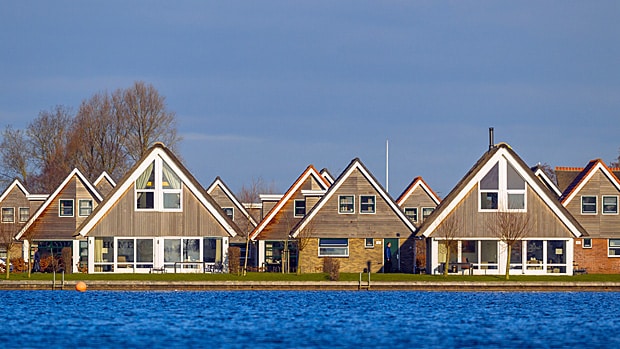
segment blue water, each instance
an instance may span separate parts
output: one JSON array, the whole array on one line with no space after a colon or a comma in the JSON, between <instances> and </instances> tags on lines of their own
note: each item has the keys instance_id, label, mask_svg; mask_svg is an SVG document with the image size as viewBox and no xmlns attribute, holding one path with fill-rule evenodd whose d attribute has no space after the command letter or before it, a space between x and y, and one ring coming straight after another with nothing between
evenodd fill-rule
<instances>
[{"instance_id":1,"label":"blue water","mask_svg":"<svg viewBox=\"0 0 620 349\"><path fill-rule=\"evenodd\" d=\"M479 347L524 348L606 348L620 345L618 310L620 293L564 293L374 292L291 291L211 292L146 292L2 291L0 295L0 348L115 348L153 347L158 348L429 348L475 348Z\"/></svg>"}]
</instances>

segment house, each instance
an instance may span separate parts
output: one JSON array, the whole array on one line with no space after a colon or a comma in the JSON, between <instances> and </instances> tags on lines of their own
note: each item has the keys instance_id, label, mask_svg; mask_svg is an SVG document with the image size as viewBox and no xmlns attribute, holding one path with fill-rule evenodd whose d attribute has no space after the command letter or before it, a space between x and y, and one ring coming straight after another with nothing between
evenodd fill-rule
<instances>
[{"instance_id":1,"label":"house","mask_svg":"<svg viewBox=\"0 0 620 349\"><path fill-rule=\"evenodd\" d=\"M75 240L73 236L77 228L92 212L104 198L93 185L78 169L74 169L47 198L33 214L16 235L15 239L24 241L24 259L28 260L30 245L38 247L41 259L51 256L61 264L57 267L70 272L77 271L77 265L81 258L81 251L85 249L86 245Z\"/></svg>"},{"instance_id":2,"label":"house","mask_svg":"<svg viewBox=\"0 0 620 349\"><path fill-rule=\"evenodd\" d=\"M115 181L104 171L93 183L93 184L102 196L105 197L116 185Z\"/></svg>"},{"instance_id":3,"label":"house","mask_svg":"<svg viewBox=\"0 0 620 349\"><path fill-rule=\"evenodd\" d=\"M473 266L472 272L476 274L505 274L506 263L510 263L510 274L525 274L529 275L544 274L571 275L573 270L573 241L586 235L586 231L560 203L555 196L534 174L531 170L509 145L502 143L495 145L491 144L489 149L478 161L447 196L421 227L418 234L427 239L427 270L433 273L441 273L446 262L447 247L451 246L450 270L459 271L463 265ZM525 235L518 237L511 249L510 260L507 255L508 246L500 234L506 229L501 217L509 217L508 223L525 228ZM457 222L455 229L447 229L451 222Z\"/></svg>"},{"instance_id":4,"label":"house","mask_svg":"<svg viewBox=\"0 0 620 349\"><path fill-rule=\"evenodd\" d=\"M222 179L218 176L211 185L207 188L207 192L215 201L219 205L221 210L239 227L241 233L230 239L230 247L235 246L240 248L240 265L243 266L245 262L246 250L246 245L249 247L248 251L248 266L256 266L256 251L255 244L249 243L249 235L258 224L257 220L249 211L244 204L239 201Z\"/></svg>"},{"instance_id":5,"label":"house","mask_svg":"<svg viewBox=\"0 0 620 349\"><path fill-rule=\"evenodd\" d=\"M296 245L290 237L291 231L297 224L325 193L331 184L319 173L313 165L309 165L291 186L284 195L260 195L263 202L263 210L267 212L249 237L254 241L258 241L258 266L269 271L292 271L297 269L297 254Z\"/></svg>"},{"instance_id":6,"label":"house","mask_svg":"<svg viewBox=\"0 0 620 349\"><path fill-rule=\"evenodd\" d=\"M396 201L397 205L403 210L405 214L413 223L418 229L426 219L435 209L439 205L441 201L439 197L421 177L416 177L413 180L402 193ZM414 256L416 271L426 267L426 255L425 242L421 239L417 239L413 241Z\"/></svg>"},{"instance_id":7,"label":"house","mask_svg":"<svg viewBox=\"0 0 620 349\"><path fill-rule=\"evenodd\" d=\"M241 232L173 153L161 143L155 143L128 172L74 233L74 238L88 247L79 254L88 260L88 273L146 273L155 271L178 272L199 272L223 268L226 272L229 240Z\"/></svg>"},{"instance_id":8,"label":"house","mask_svg":"<svg viewBox=\"0 0 620 349\"><path fill-rule=\"evenodd\" d=\"M564 190L560 199L562 204L586 230L589 235L575 240L575 261L579 270L594 273L620 273L620 216L618 210L618 202L620 194L620 182L616 174L620 174L620 168L609 168L600 158L589 162L585 168L563 167L556 167L555 171L558 177L564 179L572 178L571 183L566 180L562 182Z\"/></svg>"},{"instance_id":9,"label":"house","mask_svg":"<svg viewBox=\"0 0 620 349\"><path fill-rule=\"evenodd\" d=\"M298 240L304 246L301 252L300 265L303 272L321 272L324 259L328 257L339 258L341 272L361 272L365 269L374 272L384 271L386 246L390 243L392 271L413 271L413 239L416 228L367 168L356 157L347 167L315 205L291 232L291 237Z\"/></svg>"},{"instance_id":10,"label":"house","mask_svg":"<svg viewBox=\"0 0 620 349\"><path fill-rule=\"evenodd\" d=\"M35 212L47 198L49 195L34 194L30 194L24 186L19 180L15 179L4 191L0 196L0 209L1 213L0 230L0 237L3 242L7 242L13 238L30 218L32 212ZM17 250L11 250L11 257L17 257L21 256L21 251ZM2 246L0 252L0 258L6 258L6 253L5 246Z\"/></svg>"}]
</instances>

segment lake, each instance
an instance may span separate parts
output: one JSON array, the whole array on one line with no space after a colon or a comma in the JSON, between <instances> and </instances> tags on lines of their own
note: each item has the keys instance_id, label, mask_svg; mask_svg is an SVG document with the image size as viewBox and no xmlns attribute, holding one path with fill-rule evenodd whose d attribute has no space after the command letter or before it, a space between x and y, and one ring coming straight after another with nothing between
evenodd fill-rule
<instances>
[{"instance_id":1,"label":"lake","mask_svg":"<svg viewBox=\"0 0 620 349\"><path fill-rule=\"evenodd\" d=\"M620 293L550 292L530 293L508 292L473 292L336 291L122 292L106 291L2 291L0 338L2 348L48 348L65 347L80 348L143 347L166 348L382 348L477 348L481 347L531 348L618 347L620 323L615 317L620 299Z\"/></svg>"}]
</instances>

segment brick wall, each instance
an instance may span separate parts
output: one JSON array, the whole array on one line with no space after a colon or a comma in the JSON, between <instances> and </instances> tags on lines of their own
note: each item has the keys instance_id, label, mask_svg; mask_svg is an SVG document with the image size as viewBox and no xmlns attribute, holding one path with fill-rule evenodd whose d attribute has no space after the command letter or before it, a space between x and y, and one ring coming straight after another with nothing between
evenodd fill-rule
<instances>
[{"instance_id":1,"label":"brick wall","mask_svg":"<svg viewBox=\"0 0 620 349\"><path fill-rule=\"evenodd\" d=\"M583 239L577 239L574 248L574 258L578 268L581 269L586 268L588 273L595 274L613 274L620 273L620 257L608 257L608 239L596 238L592 238L592 248L583 248ZM581 244L577 244L577 242L581 242Z\"/></svg>"}]
</instances>

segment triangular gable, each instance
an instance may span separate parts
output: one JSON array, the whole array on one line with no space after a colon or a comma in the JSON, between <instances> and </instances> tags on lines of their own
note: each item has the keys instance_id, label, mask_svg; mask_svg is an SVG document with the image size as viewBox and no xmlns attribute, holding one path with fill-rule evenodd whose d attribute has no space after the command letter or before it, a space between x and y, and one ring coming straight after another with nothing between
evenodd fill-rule
<instances>
[{"instance_id":1,"label":"triangular gable","mask_svg":"<svg viewBox=\"0 0 620 349\"><path fill-rule=\"evenodd\" d=\"M73 177L77 177L88 190L94 198L101 202L103 199L101 195L98 191L88 179L76 168L70 173L56 189L41 205L25 224L15 237L18 241L23 235L30 227L40 216L47 208L51 203L55 201L58 196L71 180Z\"/></svg>"},{"instance_id":2,"label":"triangular gable","mask_svg":"<svg viewBox=\"0 0 620 349\"><path fill-rule=\"evenodd\" d=\"M24 195L26 198L30 195L28 191L26 189L21 183L18 179L15 179L4 191L0 196L0 203L4 201L9 194L16 188L21 191Z\"/></svg>"},{"instance_id":3,"label":"triangular gable","mask_svg":"<svg viewBox=\"0 0 620 349\"><path fill-rule=\"evenodd\" d=\"M359 171L362 175L371 185L374 189L383 199L403 223L412 233L416 232L416 229L412 222L405 216L403 211L398 207L394 201L374 177L363 164L360 159L356 158L350 164L335 181L325 194L310 211L297 225L293 230L291 237L296 238L299 233L308 225L321 209L338 191L342 185L355 171Z\"/></svg>"},{"instance_id":4,"label":"triangular gable","mask_svg":"<svg viewBox=\"0 0 620 349\"><path fill-rule=\"evenodd\" d=\"M328 170L327 168L323 168L320 172L321 176L322 176L328 181L330 185L334 183L335 179L334 178Z\"/></svg>"},{"instance_id":5,"label":"triangular gable","mask_svg":"<svg viewBox=\"0 0 620 349\"><path fill-rule=\"evenodd\" d=\"M616 189L620 191L620 182L610 168L606 166L604 162L600 159L591 160L588 164L567 188L561 197L561 201L564 206L566 206L586 184L590 181L592 177L597 171L601 171L609 180L614 185Z\"/></svg>"},{"instance_id":6,"label":"triangular gable","mask_svg":"<svg viewBox=\"0 0 620 349\"><path fill-rule=\"evenodd\" d=\"M119 183L106 198L81 225L76 232L75 236L86 236L102 219L115 205L121 198L127 190L131 188L140 176L151 164L157 157L161 158L180 179L181 181L188 189L213 216L218 223L233 237L237 235L239 228L227 218L214 201L198 183L198 182L180 162L163 144L158 142L153 145L149 150L119 182Z\"/></svg>"},{"instance_id":7,"label":"triangular gable","mask_svg":"<svg viewBox=\"0 0 620 349\"><path fill-rule=\"evenodd\" d=\"M542 168L538 166L535 167L531 169L534 170L534 175L540 179L543 183L549 189L555 194L556 194L558 198L560 197L562 193L561 192L557 185L552 181Z\"/></svg>"},{"instance_id":8,"label":"triangular gable","mask_svg":"<svg viewBox=\"0 0 620 349\"><path fill-rule=\"evenodd\" d=\"M528 186L539 196L546 205L575 237L579 237L587 234L583 228L567 210L561 205L557 199L551 197L550 192L534 175L532 171L518 155L506 143L501 143L491 148L487 153L485 153L448 195L427 220L418 233L425 237L429 237L448 216L465 198L470 192L479 182L499 161L503 157L525 181Z\"/></svg>"},{"instance_id":9,"label":"triangular gable","mask_svg":"<svg viewBox=\"0 0 620 349\"><path fill-rule=\"evenodd\" d=\"M106 171L103 171L99 177L95 180L93 184L96 186L98 186L104 182L102 181L107 181L107 182L111 187L115 187L116 185L115 181L114 181Z\"/></svg>"},{"instance_id":10,"label":"triangular gable","mask_svg":"<svg viewBox=\"0 0 620 349\"><path fill-rule=\"evenodd\" d=\"M258 224L254 218L247 210L244 205L239 202L237 198L218 175L214 181L207 189L207 193L212 196L213 191L218 188L231 200L235 206L235 208L241 212L245 216L247 220L249 220L253 227L256 227Z\"/></svg>"},{"instance_id":11,"label":"triangular gable","mask_svg":"<svg viewBox=\"0 0 620 349\"><path fill-rule=\"evenodd\" d=\"M397 206L402 206L406 201L415 191L418 188L422 189L431 199L436 205L440 204L441 200L438 195L436 195L432 189L426 183L421 177L416 177L410 184L403 192L396 201Z\"/></svg>"},{"instance_id":12,"label":"triangular gable","mask_svg":"<svg viewBox=\"0 0 620 349\"><path fill-rule=\"evenodd\" d=\"M259 224L254 230L250 236L250 239L255 240L266 227L267 227L277 214L293 196L295 193L299 192L302 185L309 177L313 177L322 188L322 189L326 190L330 187L330 183L319 173L313 165L309 165L288 190L280 199L272 209L265 216Z\"/></svg>"}]
</instances>

